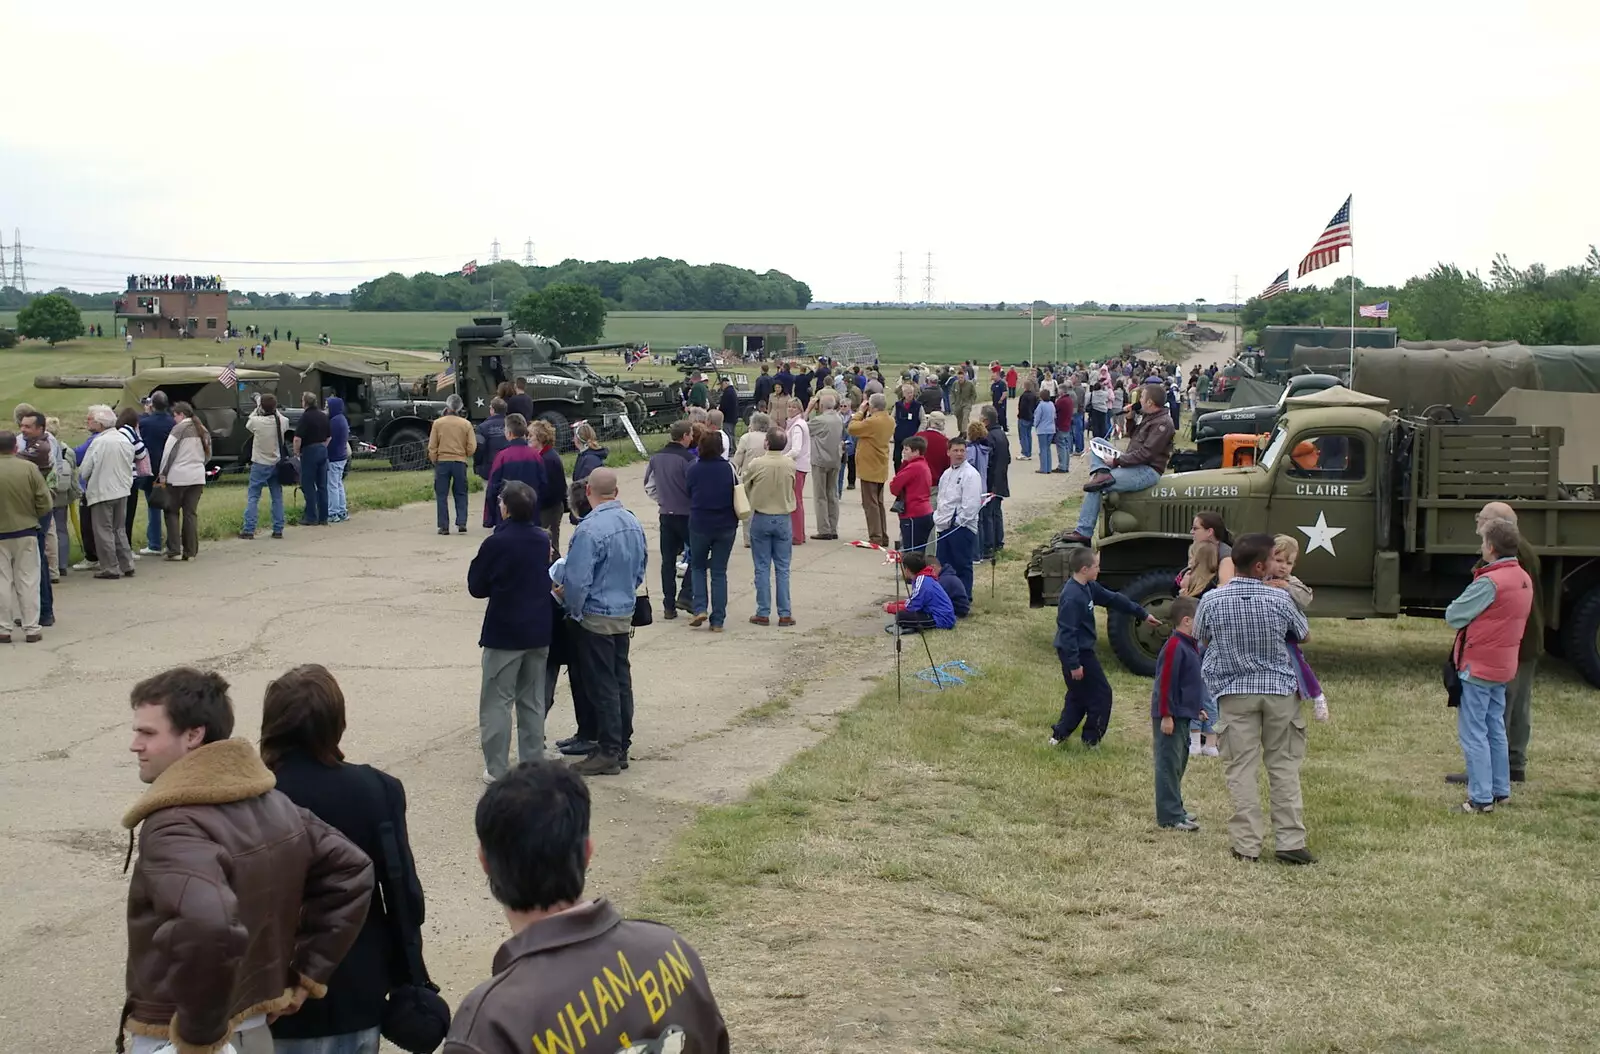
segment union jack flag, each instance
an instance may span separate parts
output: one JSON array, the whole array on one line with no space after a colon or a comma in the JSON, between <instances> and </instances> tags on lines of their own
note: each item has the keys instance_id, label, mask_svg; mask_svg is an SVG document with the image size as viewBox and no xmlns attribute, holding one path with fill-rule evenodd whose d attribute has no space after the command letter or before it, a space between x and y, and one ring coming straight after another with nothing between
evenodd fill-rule
<instances>
[{"instance_id":1,"label":"union jack flag","mask_svg":"<svg viewBox=\"0 0 1600 1054\"><path fill-rule=\"evenodd\" d=\"M1286 269L1258 295L1258 299L1268 299L1281 293L1288 291L1290 287L1288 270Z\"/></svg>"},{"instance_id":2,"label":"union jack flag","mask_svg":"<svg viewBox=\"0 0 1600 1054\"><path fill-rule=\"evenodd\" d=\"M226 388L234 388L237 382L237 373L235 367L231 362L223 367L219 374L218 379L219 383Z\"/></svg>"},{"instance_id":3,"label":"union jack flag","mask_svg":"<svg viewBox=\"0 0 1600 1054\"><path fill-rule=\"evenodd\" d=\"M1308 273L1336 262L1340 259L1339 248L1353 245L1350 219L1351 197L1347 198L1306 256L1300 262L1297 273L1300 278Z\"/></svg>"},{"instance_id":4,"label":"union jack flag","mask_svg":"<svg viewBox=\"0 0 1600 1054\"><path fill-rule=\"evenodd\" d=\"M460 270L460 274L465 277L470 277L475 274L477 267L475 259L464 264Z\"/></svg>"}]
</instances>

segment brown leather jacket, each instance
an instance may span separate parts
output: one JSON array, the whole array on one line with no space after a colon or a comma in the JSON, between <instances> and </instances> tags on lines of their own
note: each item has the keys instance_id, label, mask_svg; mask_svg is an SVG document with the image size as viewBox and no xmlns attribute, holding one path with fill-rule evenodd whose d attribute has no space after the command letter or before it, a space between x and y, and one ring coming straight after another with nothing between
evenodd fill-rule
<instances>
[{"instance_id":1,"label":"brown leather jacket","mask_svg":"<svg viewBox=\"0 0 1600 1054\"><path fill-rule=\"evenodd\" d=\"M696 952L673 929L650 921L624 920L610 903L600 898L536 922L505 942L493 958L494 975L468 995L455 1014L442 1054L520 1054L546 1050L611 1052L658 1036L670 1025L680 1026L687 1035L686 1054L728 1054L729 1036Z\"/></svg>"},{"instance_id":2,"label":"brown leather jacket","mask_svg":"<svg viewBox=\"0 0 1600 1054\"><path fill-rule=\"evenodd\" d=\"M1159 473L1164 472L1170 458L1175 432L1174 423L1166 408L1162 407L1145 415L1133 435L1126 451L1117 457L1117 465L1122 466L1148 465Z\"/></svg>"},{"instance_id":3,"label":"brown leather jacket","mask_svg":"<svg viewBox=\"0 0 1600 1054\"><path fill-rule=\"evenodd\" d=\"M364 923L374 881L371 861L347 839L274 789L275 779L248 740L232 739L204 745L170 765L122 819L130 832L143 821L128 897L128 948L124 1028L136 1034L171 1040L181 1054L208 1054L221 1048L237 1025L253 1016L283 1010L301 984L317 999Z\"/></svg>"}]
</instances>

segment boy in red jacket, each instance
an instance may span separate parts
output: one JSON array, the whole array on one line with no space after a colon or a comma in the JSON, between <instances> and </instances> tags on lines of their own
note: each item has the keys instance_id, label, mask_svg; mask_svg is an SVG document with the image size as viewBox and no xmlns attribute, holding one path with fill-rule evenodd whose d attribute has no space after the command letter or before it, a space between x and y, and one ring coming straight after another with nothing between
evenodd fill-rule
<instances>
[{"instance_id":1,"label":"boy in red jacket","mask_svg":"<svg viewBox=\"0 0 1600 1054\"><path fill-rule=\"evenodd\" d=\"M904 507L900 514L901 541L902 551L924 552L933 526L934 512L931 497L933 479L925 455L927 447L926 439L919 435L914 435L904 441L902 466L890 482L889 487L891 494L903 501Z\"/></svg>"}]
</instances>

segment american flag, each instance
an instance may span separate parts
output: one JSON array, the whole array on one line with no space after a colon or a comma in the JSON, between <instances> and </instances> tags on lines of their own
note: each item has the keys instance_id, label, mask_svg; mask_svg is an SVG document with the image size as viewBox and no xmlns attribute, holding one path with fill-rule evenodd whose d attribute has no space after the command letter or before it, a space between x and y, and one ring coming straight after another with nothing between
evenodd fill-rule
<instances>
[{"instance_id":1,"label":"american flag","mask_svg":"<svg viewBox=\"0 0 1600 1054\"><path fill-rule=\"evenodd\" d=\"M226 388L234 388L237 382L237 373L235 367L231 362L223 367L219 374L218 379L219 383Z\"/></svg>"},{"instance_id":2,"label":"american flag","mask_svg":"<svg viewBox=\"0 0 1600 1054\"><path fill-rule=\"evenodd\" d=\"M1336 262L1340 259L1339 248L1353 245L1350 218L1351 197L1347 197L1310 251L1300 262L1297 273L1300 278L1308 273Z\"/></svg>"},{"instance_id":3,"label":"american flag","mask_svg":"<svg viewBox=\"0 0 1600 1054\"><path fill-rule=\"evenodd\" d=\"M475 259L464 264L460 270L460 274L465 277L470 277L475 274L477 267Z\"/></svg>"},{"instance_id":4,"label":"american flag","mask_svg":"<svg viewBox=\"0 0 1600 1054\"><path fill-rule=\"evenodd\" d=\"M1389 302L1385 301L1374 305L1361 305L1358 312L1361 317L1380 319L1386 319L1389 315Z\"/></svg>"},{"instance_id":5,"label":"american flag","mask_svg":"<svg viewBox=\"0 0 1600 1054\"><path fill-rule=\"evenodd\" d=\"M1290 287L1288 270L1286 269L1258 295L1258 299L1268 299L1281 293L1288 291Z\"/></svg>"},{"instance_id":6,"label":"american flag","mask_svg":"<svg viewBox=\"0 0 1600 1054\"><path fill-rule=\"evenodd\" d=\"M436 391L442 391L448 388L453 388L456 380L454 366L450 366L436 376Z\"/></svg>"}]
</instances>

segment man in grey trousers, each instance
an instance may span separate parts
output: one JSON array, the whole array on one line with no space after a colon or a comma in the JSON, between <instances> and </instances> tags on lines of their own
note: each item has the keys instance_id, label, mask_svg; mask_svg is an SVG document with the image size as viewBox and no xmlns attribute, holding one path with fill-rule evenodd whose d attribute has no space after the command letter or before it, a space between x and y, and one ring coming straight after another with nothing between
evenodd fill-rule
<instances>
[{"instance_id":1,"label":"man in grey trousers","mask_svg":"<svg viewBox=\"0 0 1600 1054\"><path fill-rule=\"evenodd\" d=\"M512 714L516 712L518 761L535 761L543 758L546 668L554 615L549 568L552 545L550 537L538 524L538 498L525 482L512 480L498 494L502 521L482 543L467 572L470 595L488 600L479 641L482 652L482 676L480 694L480 736L485 765L484 783L491 783L508 772Z\"/></svg>"},{"instance_id":2,"label":"man in grey trousers","mask_svg":"<svg viewBox=\"0 0 1600 1054\"><path fill-rule=\"evenodd\" d=\"M811 441L811 483L817 529L812 538L818 540L838 539L839 505L839 473L841 469L845 419L838 411L838 396L832 389L825 389L813 397L810 409L809 426Z\"/></svg>"}]
</instances>

